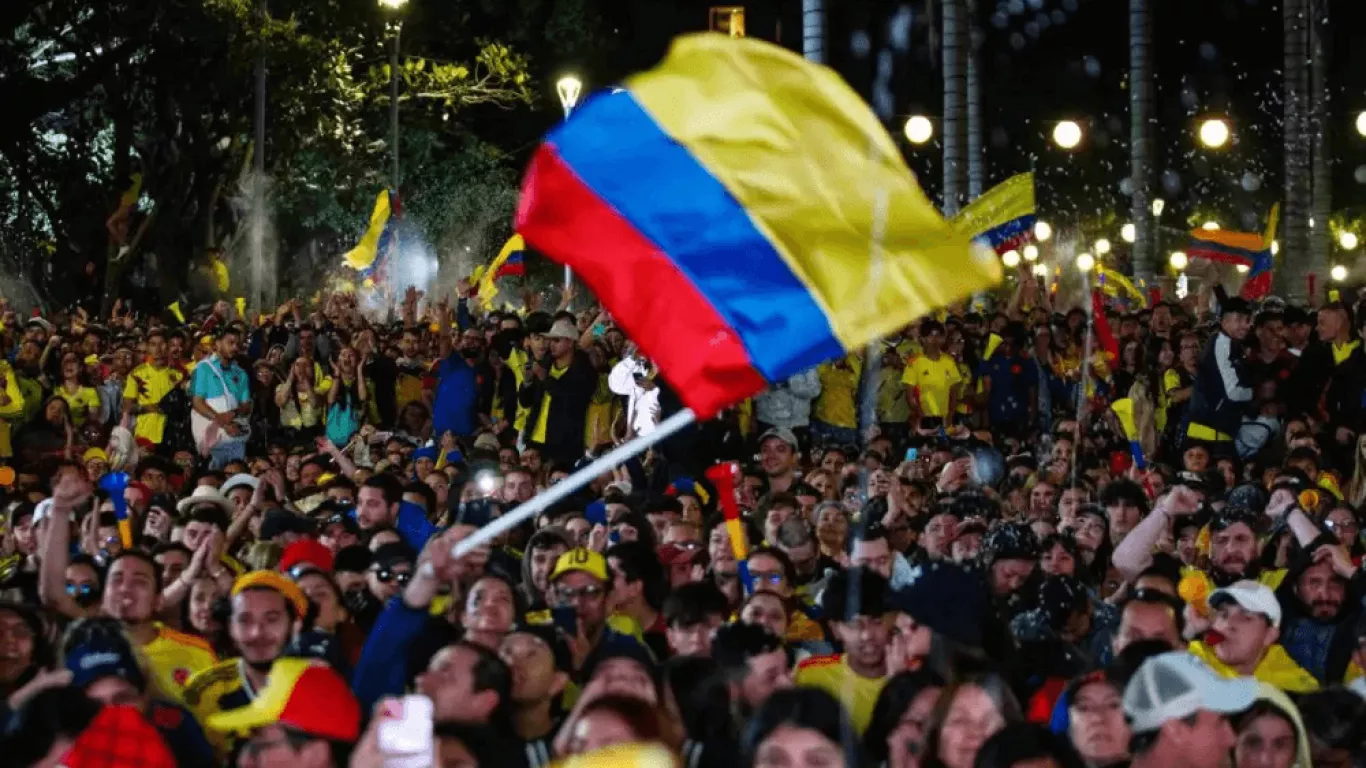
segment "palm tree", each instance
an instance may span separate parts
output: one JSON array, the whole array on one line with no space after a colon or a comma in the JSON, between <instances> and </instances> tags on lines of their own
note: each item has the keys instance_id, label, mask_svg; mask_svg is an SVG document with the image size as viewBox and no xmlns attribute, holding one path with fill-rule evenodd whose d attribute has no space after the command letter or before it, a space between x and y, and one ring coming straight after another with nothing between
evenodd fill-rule
<instances>
[{"instance_id":1,"label":"palm tree","mask_svg":"<svg viewBox=\"0 0 1366 768\"><path fill-rule=\"evenodd\" d=\"M1323 275L1330 261L1332 243L1328 221L1332 211L1331 188L1331 157L1329 153L1329 109L1328 66L1331 53L1327 46L1328 3L1324 0L1310 0L1308 22L1312 72L1310 139L1312 145L1311 216L1314 226L1309 229L1309 271Z\"/></svg>"},{"instance_id":2,"label":"palm tree","mask_svg":"<svg viewBox=\"0 0 1366 768\"><path fill-rule=\"evenodd\" d=\"M802 0L802 32L803 54L806 59L815 63L821 64L825 63L824 51L825 37L825 9L823 0Z\"/></svg>"},{"instance_id":3,"label":"palm tree","mask_svg":"<svg viewBox=\"0 0 1366 768\"><path fill-rule=\"evenodd\" d=\"M1130 70L1129 81L1131 101L1131 177L1132 181L1131 216L1136 231L1132 251L1132 262L1135 276L1151 283L1157 267L1152 199L1152 178L1154 115L1154 73L1152 59L1152 18L1149 0L1130 0Z\"/></svg>"},{"instance_id":4,"label":"palm tree","mask_svg":"<svg viewBox=\"0 0 1366 768\"><path fill-rule=\"evenodd\" d=\"M1304 277L1312 271L1308 246L1309 173L1310 159L1307 125L1307 103L1308 89L1306 0L1283 0L1284 68L1283 130L1284 134L1285 198L1283 207L1281 249L1282 268L1277 271L1281 289L1291 300L1307 299L1307 283Z\"/></svg>"},{"instance_id":5,"label":"palm tree","mask_svg":"<svg viewBox=\"0 0 1366 768\"><path fill-rule=\"evenodd\" d=\"M950 216L956 214L962 204L967 182L967 170L964 153L967 141L966 92L967 57L968 53L966 0L942 0L942 14L943 138L943 212Z\"/></svg>"},{"instance_id":6,"label":"palm tree","mask_svg":"<svg viewBox=\"0 0 1366 768\"><path fill-rule=\"evenodd\" d=\"M968 16L968 48L966 58L966 96L967 102L966 117L967 181L967 200L974 200L983 193L986 179L985 160L982 142L983 136L982 92L980 78L980 64L978 51L981 35L978 25L977 0L967 0L966 9Z\"/></svg>"}]
</instances>

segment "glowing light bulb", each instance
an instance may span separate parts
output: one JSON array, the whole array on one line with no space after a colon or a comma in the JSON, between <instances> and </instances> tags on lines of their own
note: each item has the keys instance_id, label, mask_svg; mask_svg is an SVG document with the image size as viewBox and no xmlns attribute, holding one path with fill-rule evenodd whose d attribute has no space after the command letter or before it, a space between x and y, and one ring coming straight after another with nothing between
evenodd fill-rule
<instances>
[{"instance_id":1,"label":"glowing light bulb","mask_svg":"<svg viewBox=\"0 0 1366 768\"><path fill-rule=\"evenodd\" d=\"M919 145L928 142L933 136L933 125L929 118L922 115L915 115L908 118L904 127L904 132L908 140L913 144Z\"/></svg>"},{"instance_id":2,"label":"glowing light bulb","mask_svg":"<svg viewBox=\"0 0 1366 768\"><path fill-rule=\"evenodd\" d=\"M1188 259L1187 254L1181 251L1176 251L1171 254L1169 260L1171 267L1179 271L1186 269L1188 265Z\"/></svg>"},{"instance_id":3,"label":"glowing light bulb","mask_svg":"<svg viewBox=\"0 0 1366 768\"><path fill-rule=\"evenodd\" d=\"M1345 250L1352 250L1356 248L1359 243L1358 237L1355 233L1348 231L1344 231L1339 234L1338 242L1340 246Z\"/></svg>"},{"instance_id":4,"label":"glowing light bulb","mask_svg":"<svg viewBox=\"0 0 1366 768\"><path fill-rule=\"evenodd\" d=\"M1332 278L1335 282L1340 282L1345 281L1348 275L1348 269L1343 265L1339 264L1332 267L1330 274Z\"/></svg>"},{"instance_id":5,"label":"glowing light bulb","mask_svg":"<svg viewBox=\"0 0 1366 768\"><path fill-rule=\"evenodd\" d=\"M1219 149L1226 145L1230 137L1230 130L1228 124L1225 120L1217 118L1204 120L1199 129L1199 137L1202 144L1210 149Z\"/></svg>"},{"instance_id":6,"label":"glowing light bulb","mask_svg":"<svg viewBox=\"0 0 1366 768\"><path fill-rule=\"evenodd\" d=\"M1046 242L1051 238L1053 231L1051 226L1045 221L1040 220L1035 223L1034 230L1036 240L1040 242Z\"/></svg>"},{"instance_id":7,"label":"glowing light bulb","mask_svg":"<svg viewBox=\"0 0 1366 768\"><path fill-rule=\"evenodd\" d=\"M1121 229L1121 238L1127 243L1134 243L1136 239L1136 226L1132 223L1125 223Z\"/></svg>"},{"instance_id":8,"label":"glowing light bulb","mask_svg":"<svg viewBox=\"0 0 1366 768\"><path fill-rule=\"evenodd\" d=\"M1077 256L1075 263L1079 271L1088 272L1094 268L1095 264L1095 258L1089 253L1083 252Z\"/></svg>"},{"instance_id":9,"label":"glowing light bulb","mask_svg":"<svg viewBox=\"0 0 1366 768\"><path fill-rule=\"evenodd\" d=\"M1075 148L1080 144L1082 137L1082 130L1079 124L1070 120L1057 122L1052 133L1053 142L1063 149L1070 150Z\"/></svg>"},{"instance_id":10,"label":"glowing light bulb","mask_svg":"<svg viewBox=\"0 0 1366 768\"><path fill-rule=\"evenodd\" d=\"M1094 245L1094 249L1098 255L1104 255L1110 253L1112 246L1109 240L1104 238L1101 238L1096 241Z\"/></svg>"},{"instance_id":11,"label":"glowing light bulb","mask_svg":"<svg viewBox=\"0 0 1366 768\"><path fill-rule=\"evenodd\" d=\"M1024 246L1022 253L1024 260L1028 262L1033 262L1037 260L1039 256L1039 250L1037 246L1033 244L1028 244Z\"/></svg>"},{"instance_id":12,"label":"glowing light bulb","mask_svg":"<svg viewBox=\"0 0 1366 768\"><path fill-rule=\"evenodd\" d=\"M1009 250L1002 255L1002 262L1005 267L1016 267L1020 262L1020 253L1015 250Z\"/></svg>"}]
</instances>

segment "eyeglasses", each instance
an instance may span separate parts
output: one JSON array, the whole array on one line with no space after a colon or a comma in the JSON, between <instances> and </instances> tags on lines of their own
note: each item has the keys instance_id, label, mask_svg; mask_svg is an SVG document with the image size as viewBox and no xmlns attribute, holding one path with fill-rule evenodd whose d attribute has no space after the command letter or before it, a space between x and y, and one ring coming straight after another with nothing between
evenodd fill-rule
<instances>
[{"instance_id":1,"label":"eyeglasses","mask_svg":"<svg viewBox=\"0 0 1366 768\"><path fill-rule=\"evenodd\" d=\"M410 572L401 572L392 570L388 568L380 568L373 571L378 581L387 584L396 581L401 585L407 585L413 576Z\"/></svg>"},{"instance_id":2,"label":"eyeglasses","mask_svg":"<svg viewBox=\"0 0 1366 768\"><path fill-rule=\"evenodd\" d=\"M598 585L587 585L577 588L565 586L555 586L555 594L563 601L567 602L576 601L582 597L595 598L606 593L605 587Z\"/></svg>"}]
</instances>

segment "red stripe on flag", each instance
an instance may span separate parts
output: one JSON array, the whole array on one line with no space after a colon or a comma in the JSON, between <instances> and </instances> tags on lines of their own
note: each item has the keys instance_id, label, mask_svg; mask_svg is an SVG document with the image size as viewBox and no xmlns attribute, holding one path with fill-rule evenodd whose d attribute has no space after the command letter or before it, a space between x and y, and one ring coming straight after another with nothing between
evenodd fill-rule
<instances>
[{"instance_id":1,"label":"red stripe on flag","mask_svg":"<svg viewBox=\"0 0 1366 768\"><path fill-rule=\"evenodd\" d=\"M536 151L525 178L515 228L536 250L561 263L567 264L592 290L622 328L658 366L684 403L705 420L727 406L763 390L768 385L753 365L737 333L727 325L711 303L664 252L647 239L583 183L547 144Z\"/></svg>"}]
</instances>

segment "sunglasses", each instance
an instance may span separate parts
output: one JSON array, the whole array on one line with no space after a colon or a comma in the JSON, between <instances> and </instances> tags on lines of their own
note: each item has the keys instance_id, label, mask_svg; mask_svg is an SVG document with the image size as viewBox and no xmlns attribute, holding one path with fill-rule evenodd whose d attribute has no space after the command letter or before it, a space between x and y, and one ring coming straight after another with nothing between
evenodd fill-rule
<instances>
[{"instance_id":1,"label":"sunglasses","mask_svg":"<svg viewBox=\"0 0 1366 768\"><path fill-rule=\"evenodd\" d=\"M98 584L87 583L77 584L69 583L65 585L66 594L74 598L87 598L92 596L98 594Z\"/></svg>"},{"instance_id":2,"label":"sunglasses","mask_svg":"<svg viewBox=\"0 0 1366 768\"><path fill-rule=\"evenodd\" d=\"M379 582L387 584L396 581L401 585L407 585L413 576L410 572L400 572L392 570L388 568L379 568L372 571Z\"/></svg>"}]
</instances>

